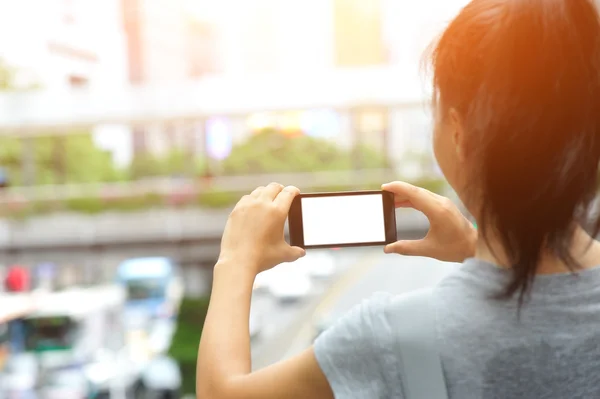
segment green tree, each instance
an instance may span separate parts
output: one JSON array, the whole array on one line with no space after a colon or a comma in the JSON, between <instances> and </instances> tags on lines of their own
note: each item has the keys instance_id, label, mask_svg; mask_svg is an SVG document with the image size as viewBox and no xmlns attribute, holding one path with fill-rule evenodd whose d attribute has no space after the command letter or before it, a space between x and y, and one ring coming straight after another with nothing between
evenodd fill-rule
<instances>
[{"instance_id":1,"label":"green tree","mask_svg":"<svg viewBox=\"0 0 600 399\"><path fill-rule=\"evenodd\" d=\"M14 89L15 84L15 73L14 69L10 67L2 60L0 60L0 91L5 91Z\"/></svg>"},{"instance_id":2,"label":"green tree","mask_svg":"<svg viewBox=\"0 0 600 399\"><path fill-rule=\"evenodd\" d=\"M21 152L22 144L19 139L11 137L0 137L0 167L7 173L9 180L9 184L15 184L16 179L20 184L21 166Z\"/></svg>"},{"instance_id":3,"label":"green tree","mask_svg":"<svg viewBox=\"0 0 600 399\"><path fill-rule=\"evenodd\" d=\"M110 152L99 148L95 144L90 134L83 133L71 135L64 137L64 151L65 157L63 166L65 174L65 178L66 182L73 183L116 181L124 179L122 173L116 169Z\"/></svg>"},{"instance_id":4,"label":"green tree","mask_svg":"<svg viewBox=\"0 0 600 399\"><path fill-rule=\"evenodd\" d=\"M110 153L96 147L90 134L82 133L74 133L74 134L61 137L37 137L34 144L35 152L34 156L36 169L36 184L84 183L123 180L123 173L116 169ZM12 137L0 137L0 165L6 169L9 174L12 185L19 185L23 183L23 179L21 167L22 148L21 139Z\"/></svg>"},{"instance_id":5,"label":"green tree","mask_svg":"<svg viewBox=\"0 0 600 399\"><path fill-rule=\"evenodd\" d=\"M187 176L185 175L201 174L205 167L205 160L201 158L195 159L188 152L181 150L175 150L161 156L157 156L149 154L141 154L136 156L132 162L129 169L129 175L133 180L147 177Z\"/></svg>"},{"instance_id":6,"label":"green tree","mask_svg":"<svg viewBox=\"0 0 600 399\"><path fill-rule=\"evenodd\" d=\"M36 89L39 88L39 85L34 83L27 85L17 85L17 76L18 70L4 61L5 60L0 59L0 91L7 91L16 90L20 91Z\"/></svg>"},{"instance_id":7,"label":"green tree","mask_svg":"<svg viewBox=\"0 0 600 399\"><path fill-rule=\"evenodd\" d=\"M133 159L129 168L129 174L130 178L134 180L146 177L154 177L163 175L163 171L162 166L160 159L149 154L138 154Z\"/></svg>"},{"instance_id":8,"label":"green tree","mask_svg":"<svg viewBox=\"0 0 600 399\"><path fill-rule=\"evenodd\" d=\"M355 149L344 149L330 141L311 137L303 135L290 137L282 134L275 130L269 129L252 136L245 142L234 147L230 155L221 164L221 172L228 175L245 174L301 172L348 170L354 168L354 158L359 156L361 168L383 168L386 164L384 155L366 146L360 146Z\"/></svg>"},{"instance_id":9,"label":"green tree","mask_svg":"<svg viewBox=\"0 0 600 399\"><path fill-rule=\"evenodd\" d=\"M97 147L93 141L91 134L84 132L75 132L64 136L57 136L35 137L33 145L34 149L33 160L35 164L35 184L83 183L88 182L115 181L123 178L123 173L117 170L114 165L110 153ZM11 185L23 185L23 141L20 137L0 137L0 167L4 168L8 173ZM37 88L37 84L26 87L17 87L16 80L17 70L0 59L0 91L17 90L27 90Z\"/></svg>"}]
</instances>

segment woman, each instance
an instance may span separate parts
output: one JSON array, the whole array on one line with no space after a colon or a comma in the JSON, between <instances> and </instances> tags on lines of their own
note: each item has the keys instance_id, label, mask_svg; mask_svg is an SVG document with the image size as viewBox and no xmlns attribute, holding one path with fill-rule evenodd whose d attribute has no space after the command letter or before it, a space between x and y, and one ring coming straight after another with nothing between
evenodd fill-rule
<instances>
[{"instance_id":1,"label":"woman","mask_svg":"<svg viewBox=\"0 0 600 399\"><path fill-rule=\"evenodd\" d=\"M450 398L599 398L600 394L600 269L600 244L593 240L599 228L585 218L595 194L600 154L600 21L591 0L473 0L451 23L437 44L432 59L435 90L435 114L434 151L444 175L477 221L480 231L476 232L447 199L398 181L382 186L395 194L397 206L410 206L426 214L432 225L424 240L390 244L384 252L424 256L465 263L436 287L433 294L437 317L436 336ZM248 321L252 282L258 272L305 255L302 249L288 246L283 239L284 220L297 189L271 184L242 199L232 213L223 235L221 255L215 269L211 302L199 350L197 387L199 398L403 398L399 375L402 369L390 347L394 341L392 297L377 297L362 304L318 339L314 346L298 356L256 372L251 372Z\"/></svg>"}]
</instances>

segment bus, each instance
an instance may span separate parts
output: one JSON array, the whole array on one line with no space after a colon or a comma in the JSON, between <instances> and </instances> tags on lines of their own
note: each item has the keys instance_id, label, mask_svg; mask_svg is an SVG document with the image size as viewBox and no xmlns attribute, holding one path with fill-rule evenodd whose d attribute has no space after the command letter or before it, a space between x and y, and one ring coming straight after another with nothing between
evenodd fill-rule
<instances>
[{"instance_id":1,"label":"bus","mask_svg":"<svg viewBox=\"0 0 600 399\"><path fill-rule=\"evenodd\" d=\"M153 318L176 318L178 313L183 294L183 286L179 267L172 259L161 257L150 257L146 258L136 258L127 260L118 265L117 278L120 284L125 288L127 295L127 307L139 309Z\"/></svg>"},{"instance_id":2,"label":"bus","mask_svg":"<svg viewBox=\"0 0 600 399\"><path fill-rule=\"evenodd\" d=\"M126 260L119 265L117 272L117 280L126 292L125 317L128 329L137 331L142 330L149 336L156 347L154 351L158 354L164 353L168 350L175 327L180 305L183 297L183 283L178 265L171 259L163 257L147 257Z\"/></svg>"},{"instance_id":3,"label":"bus","mask_svg":"<svg viewBox=\"0 0 600 399\"><path fill-rule=\"evenodd\" d=\"M150 372L162 362L156 358L145 336L135 340L128 339L124 313L127 300L127 291L117 284L108 285L78 288L44 294L36 300L35 308L21 319L21 327L15 337L21 342L22 360L33 359L39 372L35 386L47 397L58 397L62 399L123 396L131 395L143 388L145 393L175 392L179 388L172 383L179 381L179 371L173 367L168 369L170 378L152 386L144 384Z\"/></svg>"},{"instance_id":4,"label":"bus","mask_svg":"<svg viewBox=\"0 0 600 399\"><path fill-rule=\"evenodd\" d=\"M34 311L24 318L24 340L25 350L36 353L55 352L73 352L85 356L96 348L111 347L111 339L118 339L120 318L124 301L124 294L120 286L113 285L108 285L89 288L75 288L63 291L46 293L39 297Z\"/></svg>"},{"instance_id":5,"label":"bus","mask_svg":"<svg viewBox=\"0 0 600 399\"><path fill-rule=\"evenodd\" d=\"M9 317L5 331L5 340L9 345L9 357L6 362L3 385L6 389L18 397L31 397L31 393L41 388L44 392L57 391L59 387L54 382L58 381L55 377L65 375L66 370L70 370L71 375L78 375L77 379L68 379L71 383L66 385L61 377L60 396L65 399L87 397L87 394L103 388L104 381L93 381L87 378L86 367L99 361L98 356L102 350L119 351L124 345L123 330L119 328L124 297L121 287L114 285L84 289L72 289L67 291L30 294L11 294L2 299L4 303L20 304ZM129 375L129 385L133 386L138 377L134 375ZM115 369L111 358L105 365L105 369ZM17 314L16 309L22 309Z\"/></svg>"},{"instance_id":6,"label":"bus","mask_svg":"<svg viewBox=\"0 0 600 399\"><path fill-rule=\"evenodd\" d=\"M0 293L0 397L30 397L34 392L37 376L36 372L37 370L35 362L30 358L23 358L19 356L20 354L19 340L15 338L15 333L19 331L22 319L28 315L33 309L33 302L31 295L22 293Z\"/></svg>"}]
</instances>

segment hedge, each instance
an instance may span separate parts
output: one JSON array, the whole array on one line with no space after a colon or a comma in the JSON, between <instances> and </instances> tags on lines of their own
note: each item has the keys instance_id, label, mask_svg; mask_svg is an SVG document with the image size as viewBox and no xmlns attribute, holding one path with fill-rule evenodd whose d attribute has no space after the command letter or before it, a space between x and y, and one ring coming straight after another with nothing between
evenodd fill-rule
<instances>
[{"instance_id":1,"label":"hedge","mask_svg":"<svg viewBox=\"0 0 600 399\"><path fill-rule=\"evenodd\" d=\"M182 394L195 394L196 368L197 353L199 341L202 331L208 308L209 298L195 299L185 298L182 302L178 318L177 327L169 353L179 364L182 376Z\"/></svg>"},{"instance_id":2,"label":"hedge","mask_svg":"<svg viewBox=\"0 0 600 399\"><path fill-rule=\"evenodd\" d=\"M38 202L28 203L24 201L16 201L1 208L0 217L15 218L24 218L61 211L86 214L97 214L110 211L117 212L129 212L155 208L172 207L191 207L213 209L223 209L233 206L246 192L229 192L221 191L216 188L198 194L182 193L177 193L167 196L163 196L153 193L131 197L115 198L103 198L98 195L89 195L84 197L71 199L63 202ZM421 179L411 183L443 195L448 184L442 179ZM330 192L354 190L358 187L345 185L336 185L328 187L304 188L303 192ZM361 189L379 189L381 185L373 183L359 188Z\"/></svg>"}]
</instances>

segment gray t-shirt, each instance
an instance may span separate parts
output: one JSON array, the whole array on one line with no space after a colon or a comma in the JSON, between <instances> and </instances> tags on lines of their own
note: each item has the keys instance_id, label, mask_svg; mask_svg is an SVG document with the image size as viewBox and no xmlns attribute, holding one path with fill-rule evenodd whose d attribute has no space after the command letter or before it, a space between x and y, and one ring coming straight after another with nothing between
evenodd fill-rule
<instances>
[{"instance_id":1,"label":"gray t-shirt","mask_svg":"<svg viewBox=\"0 0 600 399\"><path fill-rule=\"evenodd\" d=\"M576 274L537 275L530 300L521 311L520 321L517 317L516 300L500 301L490 297L499 292L509 278L509 271L479 260L469 259L456 271L437 284L433 292L437 322L436 335L450 399L493 398L529 398L552 399L600 398L600 267L582 271ZM400 320L394 319L394 303L399 298L388 294L378 294L356 307L318 338L315 343L316 357L334 392L336 399L357 398L403 398L397 345L393 325L399 325Z\"/></svg>"}]
</instances>

